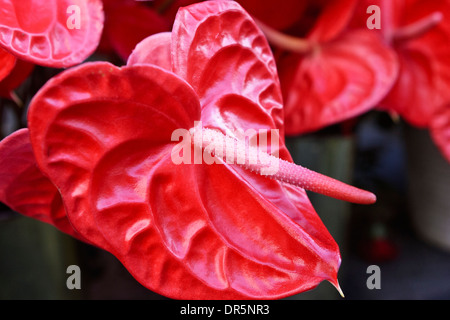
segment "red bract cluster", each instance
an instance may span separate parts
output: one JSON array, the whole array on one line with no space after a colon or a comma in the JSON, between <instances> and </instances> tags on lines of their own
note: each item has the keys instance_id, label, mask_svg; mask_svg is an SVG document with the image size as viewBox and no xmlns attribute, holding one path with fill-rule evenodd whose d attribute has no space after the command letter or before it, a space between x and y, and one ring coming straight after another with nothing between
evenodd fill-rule
<instances>
[{"instance_id":1,"label":"red bract cluster","mask_svg":"<svg viewBox=\"0 0 450 320\"><path fill-rule=\"evenodd\" d=\"M420 128L429 129L435 142L446 158L450 161L450 129L449 125L450 101L450 48L448 44L450 39L450 1L446 0L428 1L419 0L401 1L384 1L380 0L362 2L357 10L355 20L352 25L357 26L363 23L362 18L365 4L371 3L379 6L381 14L381 28L379 34L383 41L395 51L399 61L399 74L393 87L388 94L379 104L381 109L398 114L411 125Z\"/></svg>"},{"instance_id":2,"label":"red bract cluster","mask_svg":"<svg viewBox=\"0 0 450 320\"><path fill-rule=\"evenodd\" d=\"M2 14L0 18L0 45L14 55L19 58L41 65L53 67L66 67L75 65L85 60L96 48L102 32L104 15L101 0L84 0L72 1L66 0L40 1L24 0L22 1L2 1L1 6ZM73 21L69 14L73 14Z\"/></svg>"},{"instance_id":3,"label":"red bract cluster","mask_svg":"<svg viewBox=\"0 0 450 320\"><path fill-rule=\"evenodd\" d=\"M261 25L274 49L284 97L286 120L286 134L293 136L318 130L357 116L375 107L397 115L415 127L430 129L435 142L449 161L448 128L444 123L443 114L447 113L450 99L450 48L448 44L450 37L450 0L428 1L417 0L405 1L399 0L385 1L330 0L326 1L302 1L304 8L297 22L284 29L277 28L277 24L264 17ZM372 25L378 23L378 27Z\"/></svg>"},{"instance_id":4,"label":"red bract cluster","mask_svg":"<svg viewBox=\"0 0 450 320\"><path fill-rule=\"evenodd\" d=\"M10 99L14 89L26 78L34 64L56 68L68 68L48 81L33 98L28 109L28 127L16 131L0 142L0 200L18 212L53 225L67 234L114 254L137 280L151 290L175 299L264 299L281 298L313 288L326 279L339 289L337 275L340 263L339 249L312 207L305 190L316 191L339 199L365 204L373 203L376 196L293 164L284 142L284 133L295 135L316 130L356 116L378 106L404 114L402 105L391 105L409 80L419 77L408 70L402 41L408 41L408 29L401 31L395 41L384 33L361 26L364 16L357 1L285 1L280 7L272 1L170 1L138 2L130 0L26 1L1 1L0 34L0 93ZM427 123L438 143L449 154L449 116L443 92ZM218 140L236 143L233 153L242 152L247 158L264 157L277 164L278 172L270 177L263 173L263 164L232 163L220 156ZM187 132L189 154L199 152L213 158L213 163L175 163L172 157L179 144L172 137L180 128ZM447 30L433 14L432 24L424 27L439 27L438 36L430 36L429 53L439 67L448 62L439 55L446 50L432 51ZM109 62L84 62L95 50L117 54L127 64L119 67ZM426 99L448 88L445 74L440 70L435 81L428 83ZM279 132L270 148L264 151L242 150L247 142L254 147L262 143L267 132ZM444 7L414 8L414 12L439 12ZM211 138L210 145L196 140L196 132ZM243 141L238 130L254 132Z\"/></svg>"},{"instance_id":5,"label":"red bract cluster","mask_svg":"<svg viewBox=\"0 0 450 320\"><path fill-rule=\"evenodd\" d=\"M104 14L102 8L102 2L98 0L81 0L77 1L4 1L0 3L2 14L0 18L0 97L15 99L14 91L32 72L34 65L40 65L55 68L61 68L73 66L82 62L90 56L96 49L103 29ZM71 18L70 14L76 15Z\"/></svg>"},{"instance_id":6,"label":"red bract cluster","mask_svg":"<svg viewBox=\"0 0 450 320\"><path fill-rule=\"evenodd\" d=\"M357 1L353 0L338 0L334 1L304 1L306 8L294 26L282 32L273 29L269 26L261 25L275 50L279 74L283 91L286 117L286 134L293 136L318 130L330 125L355 117L372 109L390 90L397 76L398 67L395 53L381 39L377 34L366 28L350 29L348 25L354 13Z\"/></svg>"},{"instance_id":7,"label":"red bract cluster","mask_svg":"<svg viewBox=\"0 0 450 320\"><path fill-rule=\"evenodd\" d=\"M257 165L251 167L229 163L217 156L214 164L175 164L170 157L177 145L171 137L176 130L206 130L240 143L237 130L259 130L248 140L260 142L262 132L283 132L283 104L275 63L266 39L253 20L235 1L208 1L179 10L172 31L149 37L136 46L126 65L120 68L107 62L89 62L62 72L44 85L29 104L28 128L17 131L1 142L0 199L14 210L51 224L76 238L113 253L139 282L155 292L177 299L219 299L280 298L313 288L324 279L338 287L337 274L340 263L339 249L313 209L303 187L345 200L373 204L375 196L294 165L280 135L266 156L278 163L279 173L270 179L262 174ZM190 147L206 151L208 146L194 142ZM200 120L203 127L195 126Z\"/></svg>"}]
</instances>

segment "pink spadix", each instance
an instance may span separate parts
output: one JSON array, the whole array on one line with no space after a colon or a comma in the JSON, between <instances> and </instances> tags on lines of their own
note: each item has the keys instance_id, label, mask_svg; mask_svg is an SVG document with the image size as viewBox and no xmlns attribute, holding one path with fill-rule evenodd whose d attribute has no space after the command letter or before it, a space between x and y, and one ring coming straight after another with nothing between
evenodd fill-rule
<instances>
[{"instance_id":1,"label":"pink spadix","mask_svg":"<svg viewBox=\"0 0 450 320\"><path fill-rule=\"evenodd\" d=\"M318 193L338 199L359 204L371 204L376 201L376 197L373 193L359 189L324 175L313 171L291 162L283 160L273 155L268 153L259 146L250 145L244 140L240 140L222 133L217 130L209 129L196 126L189 131L192 137L191 141L198 150L203 150L203 157L210 157L209 159L205 159L208 164L217 163L225 163L238 165L257 174L285 183L300 187L306 190ZM213 158L221 160L215 162Z\"/></svg>"}]
</instances>

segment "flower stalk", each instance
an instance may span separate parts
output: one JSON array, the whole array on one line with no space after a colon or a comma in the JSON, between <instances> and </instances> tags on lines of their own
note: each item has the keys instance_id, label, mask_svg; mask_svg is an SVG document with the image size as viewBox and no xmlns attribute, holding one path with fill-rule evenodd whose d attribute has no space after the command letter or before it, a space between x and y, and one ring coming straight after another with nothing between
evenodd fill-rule
<instances>
[{"instance_id":1,"label":"flower stalk","mask_svg":"<svg viewBox=\"0 0 450 320\"><path fill-rule=\"evenodd\" d=\"M394 32L392 40L395 42L403 42L421 37L423 35L435 27L443 20L444 16L441 12L437 11L413 23L398 29Z\"/></svg>"},{"instance_id":2,"label":"flower stalk","mask_svg":"<svg viewBox=\"0 0 450 320\"><path fill-rule=\"evenodd\" d=\"M225 135L216 130L204 128L197 126L189 130L192 136L191 141L195 147L203 151L203 157L214 157L226 163L239 165L245 169L255 173L281 182L286 183L314 192L341 200L359 204L372 204L376 201L376 197L373 193L354 187L291 162L279 158L264 151L264 147L250 146L244 141L240 141L233 137ZM218 162L207 160L207 164L218 163Z\"/></svg>"}]
</instances>

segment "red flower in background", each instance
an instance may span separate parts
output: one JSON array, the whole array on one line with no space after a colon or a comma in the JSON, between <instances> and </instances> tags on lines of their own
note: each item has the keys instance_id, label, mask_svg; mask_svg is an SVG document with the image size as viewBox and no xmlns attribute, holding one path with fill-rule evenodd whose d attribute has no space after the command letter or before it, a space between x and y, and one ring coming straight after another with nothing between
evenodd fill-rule
<instances>
[{"instance_id":1,"label":"red flower in background","mask_svg":"<svg viewBox=\"0 0 450 320\"><path fill-rule=\"evenodd\" d=\"M181 128L227 137L239 144L239 138L232 133L239 129L283 130L282 98L273 56L265 38L248 14L233 1L208 1L179 10L172 32L155 35L139 44L124 67L118 68L107 62L87 63L63 72L49 81L32 100L28 117L30 128L18 131L1 142L0 195L2 201L23 213L53 224L63 230L70 224L68 233L113 253L138 281L150 289L170 297L182 299L279 298L312 288L325 279L337 286L337 271L341 262L338 247L316 214L307 197L303 187L343 199L372 204L374 196L294 165L281 137L272 153L279 153L281 159L273 158L281 167L273 180L259 174L259 167L232 165L219 158L213 165L173 164L171 157L175 144L171 133ZM208 148L194 141L192 150ZM204 128L193 127L201 119Z\"/></svg>"},{"instance_id":2,"label":"red flower in background","mask_svg":"<svg viewBox=\"0 0 450 320\"><path fill-rule=\"evenodd\" d=\"M97 47L103 27L103 13L101 0L63 0L57 1L14 0L1 2L2 15L0 17L0 46L18 58L40 65L61 68L75 65L84 61ZM67 9L72 6L76 6L79 10L79 16L75 17L79 20L79 27L68 28L68 21L70 17Z\"/></svg>"},{"instance_id":3,"label":"red flower in background","mask_svg":"<svg viewBox=\"0 0 450 320\"><path fill-rule=\"evenodd\" d=\"M349 30L348 25L358 1L350 0L316 2L308 1L304 14L306 18L299 17L298 23L282 33L266 26L262 26L275 51L285 105L286 123L286 135L295 135L315 131L325 127L357 116L373 108L390 90L397 76L398 66L396 57L393 51L381 41L377 34L365 28Z\"/></svg>"},{"instance_id":4,"label":"red flower in background","mask_svg":"<svg viewBox=\"0 0 450 320\"><path fill-rule=\"evenodd\" d=\"M356 13L353 25L362 25L365 8L368 3L378 5L381 12L381 29L379 33L385 43L394 49L398 57L400 66L399 75L395 85L387 96L379 105L382 109L399 115L410 124L417 127L430 129L434 140L448 160L450 161L449 151L450 147L448 114L450 103L450 48L448 44L450 40L450 1L446 0L427 1L421 0L414 0L402 1L398 0L386 1L379 1L362 2Z\"/></svg>"},{"instance_id":5,"label":"red flower in background","mask_svg":"<svg viewBox=\"0 0 450 320\"><path fill-rule=\"evenodd\" d=\"M450 101L450 48L448 44L450 37L450 1L445 0L429 1L417 0L403 1L395 0L393 1L371 1L371 3L379 5L382 16L380 33L384 41L394 49L399 58L400 66L399 76L394 86L387 97L380 104L382 108L397 113L411 124L418 127L427 128L435 110ZM363 8L359 8L357 15L362 15Z\"/></svg>"},{"instance_id":6,"label":"red flower in background","mask_svg":"<svg viewBox=\"0 0 450 320\"><path fill-rule=\"evenodd\" d=\"M2 14L0 18L0 97L16 100L17 105L21 105L20 99L13 92L31 73L35 65L39 65L57 68L69 67L83 62L97 47L103 27L103 14L101 0L54 1L19 0L15 1L4 1L0 3ZM68 28L67 24L70 18L69 6L75 6L80 9L76 18L79 19L79 28Z\"/></svg>"}]
</instances>

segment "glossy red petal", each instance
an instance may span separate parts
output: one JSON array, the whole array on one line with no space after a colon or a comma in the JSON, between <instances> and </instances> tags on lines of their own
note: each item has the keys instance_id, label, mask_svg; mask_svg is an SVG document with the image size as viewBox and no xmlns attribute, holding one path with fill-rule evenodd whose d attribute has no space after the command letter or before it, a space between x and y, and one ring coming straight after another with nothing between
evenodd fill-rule
<instances>
[{"instance_id":1,"label":"glossy red petal","mask_svg":"<svg viewBox=\"0 0 450 320\"><path fill-rule=\"evenodd\" d=\"M95 172L91 195L98 196L96 218L100 227L124 256L124 262L134 276L149 288L167 296L179 299L222 299L279 298L312 288L328 276L334 283L338 265L330 263L340 259L336 248L305 196L304 202L299 201L295 189L283 196L280 185L276 181L271 182L273 202L262 199L249 181L244 181L224 165L206 166L192 165L174 165L167 154L156 163L152 163L152 150L141 148L130 157L118 148L106 156ZM309 215L314 216L313 223L304 219ZM129 184L139 186L132 191ZM243 191L236 194L236 187Z\"/></svg>"},{"instance_id":2,"label":"glossy red petal","mask_svg":"<svg viewBox=\"0 0 450 320\"><path fill-rule=\"evenodd\" d=\"M450 36L450 1L416 1L412 2L402 14L403 18L401 28L428 17L437 12L443 14L442 21L424 33L410 39L406 39L393 44L399 56L401 66L398 81L381 105L385 109L396 112L412 125L423 128L427 128L436 109L450 100L450 50L448 43Z\"/></svg>"},{"instance_id":3,"label":"glossy red petal","mask_svg":"<svg viewBox=\"0 0 450 320\"><path fill-rule=\"evenodd\" d=\"M103 13L101 0L2 0L0 4L1 11L0 20L0 45L19 58L37 64L52 67L67 67L81 63L95 50L99 42L103 26Z\"/></svg>"},{"instance_id":4,"label":"glossy red petal","mask_svg":"<svg viewBox=\"0 0 450 320\"><path fill-rule=\"evenodd\" d=\"M83 239L73 229L67 217L58 189L53 185L49 179L44 176L37 166L31 146L28 129L20 129L1 141L0 144L0 201L4 203L14 210L24 215L50 224L62 231L79 239Z\"/></svg>"},{"instance_id":5,"label":"glossy red petal","mask_svg":"<svg viewBox=\"0 0 450 320\"><path fill-rule=\"evenodd\" d=\"M15 56L0 48L0 81L2 81L5 77L9 76L8 75L14 67L16 60Z\"/></svg>"},{"instance_id":6,"label":"glossy red petal","mask_svg":"<svg viewBox=\"0 0 450 320\"><path fill-rule=\"evenodd\" d=\"M203 120L203 111L210 125L223 129L246 128L254 125L264 129L280 128L282 124L281 99L274 61L266 41L247 14L233 1L218 1L188 8L189 12L182 10L172 36L172 61L174 70L189 82L159 67L141 64L120 69L108 63L92 63L69 70L50 80L36 96L30 105L29 122L32 143L39 166L52 180L61 192L71 224L86 238L116 255L128 269L142 284L155 291L174 298L205 299L279 298L312 288L325 279L337 285L336 276L340 261L338 248L314 211L304 191L225 164L205 165L174 165L170 156L175 143L170 140L174 129L191 129L195 120ZM222 66L212 76L208 73L220 61L240 71L233 76ZM280 155L289 161L289 155L280 137ZM210 28L214 31L226 30L212 41ZM215 121L207 113L224 110ZM241 27L236 31L231 22ZM221 97L214 96L222 89Z\"/></svg>"},{"instance_id":7,"label":"glossy red petal","mask_svg":"<svg viewBox=\"0 0 450 320\"><path fill-rule=\"evenodd\" d=\"M441 96L438 89L438 81L433 70L433 62L430 63L430 59L422 50L410 52L406 50L401 50L398 55L399 65L400 66L398 79L389 93L380 103L380 109L396 113L412 125L422 128L428 127L433 109L438 105L443 103Z\"/></svg>"},{"instance_id":8,"label":"glossy red petal","mask_svg":"<svg viewBox=\"0 0 450 320\"><path fill-rule=\"evenodd\" d=\"M172 70L171 55L171 41L172 37L170 32L162 32L148 37L139 43L137 45L128 59L127 64L129 66L140 64L149 64L156 65L162 68L170 71Z\"/></svg>"},{"instance_id":9,"label":"glossy red petal","mask_svg":"<svg viewBox=\"0 0 450 320\"><path fill-rule=\"evenodd\" d=\"M442 153L445 158L450 162L450 104L446 104L438 108L433 115L430 125L430 130L432 138Z\"/></svg>"},{"instance_id":10,"label":"glossy red petal","mask_svg":"<svg viewBox=\"0 0 450 320\"><path fill-rule=\"evenodd\" d=\"M198 103L196 96L189 90L189 86L171 74L164 72L160 68L143 66L118 68L106 62L98 62L85 64L71 69L51 79L32 100L28 117L32 143L39 166L58 188L61 192L66 208L68 217L76 230L87 239L98 246L114 252L98 228L90 208L90 198L86 193L89 189L94 168L108 151L129 141L139 140L141 136L150 136L159 141L167 142L167 137L161 135L162 130L168 130L173 127L180 128L193 126L192 117L200 119L200 110L194 110ZM171 112L164 112L168 107ZM171 128L165 123L171 123Z\"/></svg>"},{"instance_id":11,"label":"glossy red petal","mask_svg":"<svg viewBox=\"0 0 450 320\"><path fill-rule=\"evenodd\" d=\"M248 14L236 2L222 1L213 1L180 9L175 22L172 34L172 60L174 72L188 81L196 91L200 98L202 106L202 118L203 126L215 127L229 134L238 128L245 130L250 129L278 128L283 137L283 118L282 99L276 67L271 50L265 37Z\"/></svg>"},{"instance_id":12,"label":"glossy red petal","mask_svg":"<svg viewBox=\"0 0 450 320\"><path fill-rule=\"evenodd\" d=\"M285 101L286 127L286 135L296 135L317 130L322 128L359 115L375 107L380 100L388 93L396 79L398 68L396 56L393 51L384 45L376 33L361 30L349 32L334 41L322 46L316 51L305 57L290 55L279 61L280 79L282 84Z\"/></svg>"},{"instance_id":13,"label":"glossy red petal","mask_svg":"<svg viewBox=\"0 0 450 320\"><path fill-rule=\"evenodd\" d=\"M113 48L122 59L126 61L134 48L140 41L153 34L170 30L170 22L161 16L154 10L136 1L115 1L104 7L106 13L105 24L105 35Z\"/></svg>"}]
</instances>

